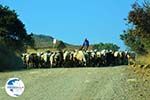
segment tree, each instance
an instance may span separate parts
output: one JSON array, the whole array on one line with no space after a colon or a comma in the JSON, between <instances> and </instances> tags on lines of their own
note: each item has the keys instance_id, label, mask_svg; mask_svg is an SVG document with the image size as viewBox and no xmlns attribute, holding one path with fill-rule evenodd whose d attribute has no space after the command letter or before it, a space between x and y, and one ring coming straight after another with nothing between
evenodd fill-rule
<instances>
[{"instance_id":1,"label":"tree","mask_svg":"<svg viewBox=\"0 0 150 100\"><path fill-rule=\"evenodd\" d=\"M99 50L103 50L103 49L116 51L120 49L120 47L115 44L111 43L98 43L100 44L95 44L94 43L93 48Z\"/></svg>"},{"instance_id":2,"label":"tree","mask_svg":"<svg viewBox=\"0 0 150 100\"><path fill-rule=\"evenodd\" d=\"M129 12L128 17L129 18L125 19L127 23L128 27L123 33L122 35L121 33L121 38L129 48L139 54L144 54L148 53L148 52L150 49L150 27L149 29L150 25L150 3L147 1L143 1L145 2L141 5L140 6L137 2L132 5L132 10Z\"/></svg>"},{"instance_id":3,"label":"tree","mask_svg":"<svg viewBox=\"0 0 150 100\"><path fill-rule=\"evenodd\" d=\"M9 70L17 70L23 68L24 68L24 66L21 58L19 54L25 50L25 47L30 46L34 46L34 41L31 36L32 36L32 34L28 35L26 31L25 26L22 22L18 17L18 16L14 10L10 10L9 7L0 5L0 71Z\"/></svg>"},{"instance_id":4,"label":"tree","mask_svg":"<svg viewBox=\"0 0 150 100\"><path fill-rule=\"evenodd\" d=\"M123 35L120 35L120 38L125 41L123 42L128 46L130 51L134 51L139 54L143 54L147 53L146 48L145 50L144 44L143 44L138 36L133 36L135 35L131 34L133 30L127 30L126 33L125 31Z\"/></svg>"},{"instance_id":5,"label":"tree","mask_svg":"<svg viewBox=\"0 0 150 100\"><path fill-rule=\"evenodd\" d=\"M31 36L32 36L32 34L28 35L26 31L25 26L22 22L18 17L18 16L14 10L10 10L9 7L0 5L0 43L3 44L7 45L7 46L12 48L16 51L21 51L25 49L25 45L29 45L32 46L34 45L34 41Z\"/></svg>"}]
</instances>

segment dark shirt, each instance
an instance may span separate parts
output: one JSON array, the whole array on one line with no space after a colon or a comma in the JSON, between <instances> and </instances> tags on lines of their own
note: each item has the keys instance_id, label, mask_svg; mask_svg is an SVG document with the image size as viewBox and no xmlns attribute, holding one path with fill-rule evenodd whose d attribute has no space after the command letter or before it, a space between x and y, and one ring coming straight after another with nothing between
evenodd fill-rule
<instances>
[{"instance_id":1,"label":"dark shirt","mask_svg":"<svg viewBox=\"0 0 150 100\"><path fill-rule=\"evenodd\" d=\"M85 40L83 44L83 46L87 46L88 48L89 44L89 41L87 40Z\"/></svg>"}]
</instances>

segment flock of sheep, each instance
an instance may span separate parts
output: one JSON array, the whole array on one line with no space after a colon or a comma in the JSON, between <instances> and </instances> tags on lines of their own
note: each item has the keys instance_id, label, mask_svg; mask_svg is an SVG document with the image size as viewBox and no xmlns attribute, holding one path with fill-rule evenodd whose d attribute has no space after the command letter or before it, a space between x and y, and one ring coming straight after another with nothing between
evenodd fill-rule
<instances>
[{"instance_id":1,"label":"flock of sheep","mask_svg":"<svg viewBox=\"0 0 150 100\"><path fill-rule=\"evenodd\" d=\"M70 67L94 67L109 66L126 65L128 64L129 60L129 59L133 59L135 58L135 54L130 52L122 51L103 50L99 51L95 50L86 51L80 50L74 50L72 51L66 50L64 51L48 51L44 52L30 53L23 53L22 56L23 61L26 67L28 68L32 67L33 68L45 68Z\"/></svg>"}]
</instances>

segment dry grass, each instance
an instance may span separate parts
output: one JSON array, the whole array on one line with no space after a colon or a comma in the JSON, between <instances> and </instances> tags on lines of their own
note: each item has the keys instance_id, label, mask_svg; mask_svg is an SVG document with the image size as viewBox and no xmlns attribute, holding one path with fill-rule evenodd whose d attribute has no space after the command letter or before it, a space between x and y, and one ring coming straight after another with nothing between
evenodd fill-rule
<instances>
[{"instance_id":1,"label":"dry grass","mask_svg":"<svg viewBox=\"0 0 150 100\"><path fill-rule=\"evenodd\" d=\"M35 49L37 50L33 49L27 49L27 52L31 53L40 52L44 52L49 50L52 51L56 51L56 49L52 48L47 48L43 49Z\"/></svg>"},{"instance_id":2,"label":"dry grass","mask_svg":"<svg viewBox=\"0 0 150 100\"><path fill-rule=\"evenodd\" d=\"M137 56L135 64L131 65L131 69L132 67L134 72L139 74L140 75L144 78L148 78L146 77L150 78L150 52L149 54L142 56Z\"/></svg>"},{"instance_id":3,"label":"dry grass","mask_svg":"<svg viewBox=\"0 0 150 100\"><path fill-rule=\"evenodd\" d=\"M136 61L138 64L145 64L143 65L148 64L150 64L150 52L149 54L140 56L137 56Z\"/></svg>"}]
</instances>

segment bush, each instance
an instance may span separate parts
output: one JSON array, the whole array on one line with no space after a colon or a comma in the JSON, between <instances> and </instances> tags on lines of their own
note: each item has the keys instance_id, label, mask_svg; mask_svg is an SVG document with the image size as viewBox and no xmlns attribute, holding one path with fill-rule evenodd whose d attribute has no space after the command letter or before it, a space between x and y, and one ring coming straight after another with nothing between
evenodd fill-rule
<instances>
[{"instance_id":1,"label":"bush","mask_svg":"<svg viewBox=\"0 0 150 100\"><path fill-rule=\"evenodd\" d=\"M14 51L7 47L3 45L0 45L0 71L16 70L18 70L24 68L23 61L22 63L21 57L17 56L17 55Z\"/></svg>"},{"instance_id":2,"label":"bush","mask_svg":"<svg viewBox=\"0 0 150 100\"><path fill-rule=\"evenodd\" d=\"M111 43L98 43L100 44L95 44L94 43L93 48L99 50L105 50L103 49L110 50L117 51L121 48L115 44Z\"/></svg>"},{"instance_id":3,"label":"bush","mask_svg":"<svg viewBox=\"0 0 150 100\"><path fill-rule=\"evenodd\" d=\"M136 2L132 5L132 9L129 12L128 16L125 20L126 22L127 28L128 29L124 30L123 34L121 34L121 38L124 42L129 48L132 51L136 52L137 54L144 55L148 54L150 50L150 2L148 0L144 0L144 3L140 4L137 2Z\"/></svg>"}]
</instances>

